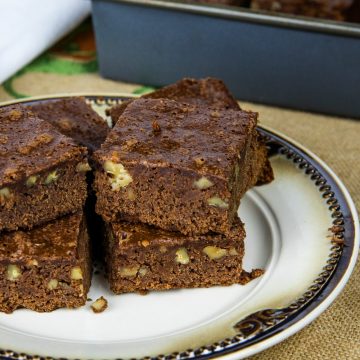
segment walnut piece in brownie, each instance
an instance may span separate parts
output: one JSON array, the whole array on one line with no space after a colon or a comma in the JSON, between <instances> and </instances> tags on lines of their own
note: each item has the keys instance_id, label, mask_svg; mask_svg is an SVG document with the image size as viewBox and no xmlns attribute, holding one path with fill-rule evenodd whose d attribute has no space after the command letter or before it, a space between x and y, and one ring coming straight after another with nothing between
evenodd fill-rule
<instances>
[{"instance_id":1,"label":"walnut piece in brownie","mask_svg":"<svg viewBox=\"0 0 360 360\"><path fill-rule=\"evenodd\" d=\"M129 104L102 146L94 155L96 163L95 186L97 197L96 211L108 222L123 220L151 224L170 231L178 231L184 234L202 234L210 231L222 233L226 233L236 216L240 200L244 193L262 177L264 181L272 180L272 172L268 162L266 148L258 142L258 134L256 130L257 113L228 109L223 110L183 103L165 99L139 99ZM266 168L268 174L263 177Z\"/></svg>"},{"instance_id":2,"label":"walnut piece in brownie","mask_svg":"<svg viewBox=\"0 0 360 360\"><path fill-rule=\"evenodd\" d=\"M157 99L164 98L186 103L202 105L224 109L224 108L239 109L239 105L222 81L214 78L197 79L185 78L175 83L164 87L151 93L143 95L141 98ZM111 117L114 126L119 117L125 109L127 105L134 100L129 100L110 108L107 112Z\"/></svg>"},{"instance_id":3,"label":"walnut piece in brownie","mask_svg":"<svg viewBox=\"0 0 360 360\"><path fill-rule=\"evenodd\" d=\"M90 152L97 150L104 141L107 135L109 128L106 122L97 112L93 110L91 106L86 103L84 97L70 97L57 100L48 100L45 102L36 103L29 106L29 109L34 112L37 116L50 123L61 133L75 140L76 143L82 146L86 146Z\"/></svg>"},{"instance_id":4,"label":"walnut piece in brownie","mask_svg":"<svg viewBox=\"0 0 360 360\"><path fill-rule=\"evenodd\" d=\"M82 211L73 215L69 215L28 231L17 231L0 235L0 311L10 313L19 308L25 308L41 312L48 312L62 307L73 308L81 306L85 304L91 280L91 268L88 235Z\"/></svg>"},{"instance_id":5,"label":"walnut piece in brownie","mask_svg":"<svg viewBox=\"0 0 360 360\"><path fill-rule=\"evenodd\" d=\"M263 272L259 271L249 274L242 270L242 260L244 253L244 245L245 231L241 222L237 218L227 236L209 233L204 235L185 236L179 233L163 231L143 224L132 224L124 222L108 224L106 232L106 265L111 290L116 294L128 292L138 292L142 293L151 290L162 290L180 288L208 287L218 285L244 284Z\"/></svg>"},{"instance_id":6,"label":"walnut piece in brownie","mask_svg":"<svg viewBox=\"0 0 360 360\"><path fill-rule=\"evenodd\" d=\"M251 8L254 9L268 10L296 15L300 15L312 17L324 18L341 21L345 19L347 11L353 4L355 0L251 0Z\"/></svg>"},{"instance_id":7,"label":"walnut piece in brownie","mask_svg":"<svg viewBox=\"0 0 360 360\"><path fill-rule=\"evenodd\" d=\"M32 112L19 105L13 105L0 108L0 230L16 230L20 228L31 228L66 214L73 213L82 209L87 195L86 172L88 168L86 149L75 144L73 140L61 134L51 125L35 116Z\"/></svg>"}]
</instances>

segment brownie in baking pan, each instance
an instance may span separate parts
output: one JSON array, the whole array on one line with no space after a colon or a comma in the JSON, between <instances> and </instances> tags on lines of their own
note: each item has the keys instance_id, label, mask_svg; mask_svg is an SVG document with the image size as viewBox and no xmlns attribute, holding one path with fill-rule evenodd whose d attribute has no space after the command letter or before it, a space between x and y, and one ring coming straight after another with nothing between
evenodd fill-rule
<instances>
[{"instance_id":1,"label":"brownie in baking pan","mask_svg":"<svg viewBox=\"0 0 360 360\"><path fill-rule=\"evenodd\" d=\"M91 268L88 236L86 226L82 212L61 218L27 231L18 231L0 234L0 311L10 313L19 308L25 308L41 312L48 312L60 308L75 308L85 304L91 280Z\"/></svg>"},{"instance_id":2,"label":"brownie in baking pan","mask_svg":"<svg viewBox=\"0 0 360 360\"><path fill-rule=\"evenodd\" d=\"M66 214L77 212L83 207L87 194L86 172L89 168L86 148L78 146L73 140L59 133L53 126L39 118L30 111L18 104L0 108L0 232L4 230L16 230L20 228L31 228Z\"/></svg>"},{"instance_id":3,"label":"brownie in baking pan","mask_svg":"<svg viewBox=\"0 0 360 360\"><path fill-rule=\"evenodd\" d=\"M75 140L76 143L82 146L86 146L90 152L97 150L104 141L107 135L109 128L105 120L95 111L88 105L83 97L70 97L56 100L48 100L44 102L39 102L29 106L29 109L34 112L37 116L50 123L61 133Z\"/></svg>"},{"instance_id":4,"label":"brownie in baking pan","mask_svg":"<svg viewBox=\"0 0 360 360\"><path fill-rule=\"evenodd\" d=\"M259 142L256 128L257 120L257 113L239 110L211 108L193 104L187 104L165 99L139 99L129 104L108 136L101 148L93 154L96 163L95 180L95 189L97 196L96 210L107 223L121 220L146 223L170 231L178 231L184 234L202 234L210 231L224 233L229 229L236 215L241 198L247 190L260 180L264 182L272 180L272 171L268 161L266 147Z\"/></svg>"},{"instance_id":5,"label":"brownie in baking pan","mask_svg":"<svg viewBox=\"0 0 360 360\"><path fill-rule=\"evenodd\" d=\"M247 0L191 0L191 2L195 3L210 4L221 5L238 6L242 6L246 4L247 4Z\"/></svg>"},{"instance_id":6,"label":"brownie in baking pan","mask_svg":"<svg viewBox=\"0 0 360 360\"><path fill-rule=\"evenodd\" d=\"M251 0L251 9L257 9L266 10L305 16L323 18L340 21L345 20L348 10L353 4L355 0Z\"/></svg>"},{"instance_id":7,"label":"brownie in baking pan","mask_svg":"<svg viewBox=\"0 0 360 360\"><path fill-rule=\"evenodd\" d=\"M360 21L360 0L354 0L352 6L348 8L348 9L346 13L346 21L359 23Z\"/></svg>"},{"instance_id":8,"label":"brownie in baking pan","mask_svg":"<svg viewBox=\"0 0 360 360\"><path fill-rule=\"evenodd\" d=\"M238 103L221 80L213 78L195 79L189 78L185 78L171 85L169 85L148 94L143 95L142 98L146 98L155 99L164 98L192 104L197 104L214 107L223 108L239 109ZM119 117L125 109L127 105L134 100L128 100L116 105L109 109L107 113L111 116L112 121L114 125Z\"/></svg>"},{"instance_id":9,"label":"brownie in baking pan","mask_svg":"<svg viewBox=\"0 0 360 360\"><path fill-rule=\"evenodd\" d=\"M130 292L145 292L151 290L165 290L169 289L207 287L220 285L243 284L262 273L260 269L249 274L242 270L242 261L244 253L244 245L245 231L241 221L237 218L227 235L210 233L201 235L185 236L180 233L163 231L144 224L133 224L124 222L107 224L106 229L106 259L107 273L111 290L116 294Z\"/></svg>"}]
</instances>

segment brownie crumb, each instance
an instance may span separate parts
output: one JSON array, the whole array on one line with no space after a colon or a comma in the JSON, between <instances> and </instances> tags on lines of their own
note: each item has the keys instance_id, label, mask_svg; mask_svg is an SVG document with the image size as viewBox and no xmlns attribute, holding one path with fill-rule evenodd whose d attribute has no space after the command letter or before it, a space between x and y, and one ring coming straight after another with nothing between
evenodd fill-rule
<instances>
[{"instance_id":1,"label":"brownie crumb","mask_svg":"<svg viewBox=\"0 0 360 360\"><path fill-rule=\"evenodd\" d=\"M239 284L244 285L251 281L252 280L257 278L263 275L266 272L262 269L254 269L250 272L246 272L248 271L243 270L240 276L239 283Z\"/></svg>"},{"instance_id":2,"label":"brownie crumb","mask_svg":"<svg viewBox=\"0 0 360 360\"><path fill-rule=\"evenodd\" d=\"M95 313L100 313L106 310L108 306L108 301L102 296L96 300L91 306L92 311Z\"/></svg>"}]
</instances>

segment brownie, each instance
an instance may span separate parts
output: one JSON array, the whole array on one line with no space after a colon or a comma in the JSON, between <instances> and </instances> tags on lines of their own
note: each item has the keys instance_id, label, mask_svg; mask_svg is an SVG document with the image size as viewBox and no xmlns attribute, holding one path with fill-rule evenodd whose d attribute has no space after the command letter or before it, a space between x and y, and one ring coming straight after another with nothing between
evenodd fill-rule
<instances>
[{"instance_id":1,"label":"brownie","mask_svg":"<svg viewBox=\"0 0 360 360\"><path fill-rule=\"evenodd\" d=\"M272 171L268 162L266 149L258 140L258 134L256 130L257 114L249 111L212 108L164 99L139 99L129 104L101 147L94 155L96 163L95 184L97 199L96 210L106 222L115 222L121 220L151 224L170 231L178 231L184 234L202 234L210 231L224 233L228 230L237 213L240 199L249 188L257 183L259 178L272 180Z\"/></svg>"},{"instance_id":2,"label":"brownie","mask_svg":"<svg viewBox=\"0 0 360 360\"><path fill-rule=\"evenodd\" d=\"M352 22L356 22L356 23L360 22L360 0L354 0L352 6L347 10L346 15L346 21Z\"/></svg>"},{"instance_id":3,"label":"brownie","mask_svg":"<svg viewBox=\"0 0 360 360\"><path fill-rule=\"evenodd\" d=\"M218 285L243 284L262 273L258 270L250 274L242 271L242 261L244 253L244 245L245 231L240 220L236 219L227 236L219 234L210 233L203 235L185 236L179 233L160 230L144 224L133 224L124 222L107 224L106 255L107 274L111 290L116 294L130 292L145 292L151 290L162 290L180 288L208 287Z\"/></svg>"},{"instance_id":4,"label":"brownie","mask_svg":"<svg viewBox=\"0 0 360 360\"><path fill-rule=\"evenodd\" d=\"M70 97L68 98L37 103L28 107L36 114L36 115L50 123L61 133L75 140L76 143L82 146L86 146L90 152L95 150L100 147L107 135L109 128L105 120L87 104L83 97Z\"/></svg>"},{"instance_id":5,"label":"brownie","mask_svg":"<svg viewBox=\"0 0 360 360\"><path fill-rule=\"evenodd\" d=\"M211 78L199 79L185 78L175 83L164 87L151 93L143 95L142 98L156 99L163 98L174 100L191 104L195 104L214 107L223 108L239 109L238 103L221 80ZM134 100L128 100L109 109L107 113L111 118L114 125L128 104Z\"/></svg>"},{"instance_id":6,"label":"brownie","mask_svg":"<svg viewBox=\"0 0 360 360\"><path fill-rule=\"evenodd\" d=\"M350 8L354 1L352 0L251 0L251 8L256 9L268 10L296 15L323 18L340 21L345 20L347 10Z\"/></svg>"},{"instance_id":7,"label":"brownie","mask_svg":"<svg viewBox=\"0 0 360 360\"><path fill-rule=\"evenodd\" d=\"M243 6L247 5L248 0L187 0L187 2L197 3L204 4L222 5L233 6Z\"/></svg>"},{"instance_id":8,"label":"brownie","mask_svg":"<svg viewBox=\"0 0 360 360\"><path fill-rule=\"evenodd\" d=\"M0 235L0 311L10 313L19 308L25 308L41 312L49 312L61 307L75 308L85 304L91 280L91 269L88 236L86 226L82 212L63 217L28 231L16 231Z\"/></svg>"},{"instance_id":9,"label":"brownie","mask_svg":"<svg viewBox=\"0 0 360 360\"><path fill-rule=\"evenodd\" d=\"M87 149L75 144L73 140L61 134L51 125L40 119L27 109L19 105L14 105L0 108L0 232L4 230L16 230L20 228L29 228L52 220L63 215L76 212L82 209L87 195L86 172L89 168L87 161Z\"/></svg>"}]
</instances>

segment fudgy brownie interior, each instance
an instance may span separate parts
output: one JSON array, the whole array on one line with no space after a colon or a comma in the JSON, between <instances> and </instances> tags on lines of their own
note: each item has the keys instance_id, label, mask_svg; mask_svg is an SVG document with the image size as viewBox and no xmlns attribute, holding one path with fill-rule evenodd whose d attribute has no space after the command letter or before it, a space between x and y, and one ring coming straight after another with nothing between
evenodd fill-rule
<instances>
[{"instance_id":1,"label":"fudgy brownie interior","mask_svg":"<svg viewBox=\"0 0 360 360\"><path fill-rule=\"evenodd\" d=\"M0 230L16 230L20 228L29 228L52 220L60 216L78 211L83 207L87 194L86 176L85 172L89 170L87 159L87 149L75 144L73 140L57 132L54 127L37 117L25 108L19 105L0 108Z\"/></svg>"},{"instance_id":2,"label":"fudgy brownie interior","mask_svg":"<svg viewBox=\"0 0 360 360\"><path fill-rule=\"evenodd\" d=\"M94 155L97 165L95 184L97 195L96 211L108 222L112 222L122 220L147 223L170 231L179 231L185 234L199 234L211 231L225 233L235 218L241 197L249 188L257 183L268 164L266 149L258 140L258 134L256 130L257 113L236 110L211 108L164 99L139 99L129 104L102 146ZM271 166L266 178L271 177Z\"/></svg>"},{"instance_id":3,"label":"fudgy brownie interior","mask_svg":"<svg viewBox=\"0 0 360 360\"><path fill-rule=\"evenodd\" d=\"M26 308L40 312L48 312L61 307L74 308L85 304L86 296L90 286L91 276L91 268L88 237L85 220L81 211L76 214L69 215L28 231L18 231L0 234L0 311L9 313L18 308Z\"/></svg>"},{"instance_id":4,"label":"fudgy brownie interior","mask_svg":"<svg viewBox=\"0 0 360 360\"><path fill-rule=\"evenodd\" d=\"M243 280L242 275L242 260L244 252L244 244L245 232L242 223L237 219L227 236L211 233L204 235L185 236L179 233L163 231L143 224L115 223L107 225L107 251L106 262L110 287L115 293L182 288L207 287L217 285L229 285L239 283Z\"/></svg>"}]
</instances>

